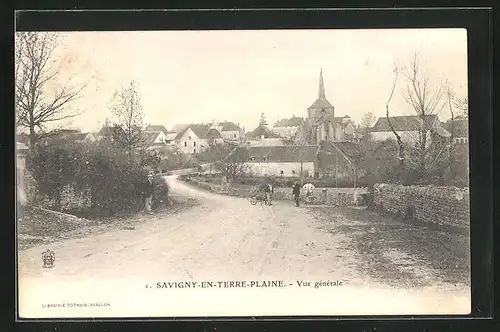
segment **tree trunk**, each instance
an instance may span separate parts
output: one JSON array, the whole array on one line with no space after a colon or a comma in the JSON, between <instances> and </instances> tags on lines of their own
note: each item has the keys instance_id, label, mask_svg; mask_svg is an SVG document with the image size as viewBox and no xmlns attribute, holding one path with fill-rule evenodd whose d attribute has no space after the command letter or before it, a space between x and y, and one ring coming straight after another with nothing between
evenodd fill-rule
<instances>
[{"instance_id":1,"label":"tree trunk","mask_svg":"<svg viewBox=\"0 0 500 332\"><path fill-rule=\"evenodd\" d=\"M30 149L32 152L35 146L36 140L36 135L34 125L30 125L29 130L29 143Z\"/></svg>"}]
</instances>

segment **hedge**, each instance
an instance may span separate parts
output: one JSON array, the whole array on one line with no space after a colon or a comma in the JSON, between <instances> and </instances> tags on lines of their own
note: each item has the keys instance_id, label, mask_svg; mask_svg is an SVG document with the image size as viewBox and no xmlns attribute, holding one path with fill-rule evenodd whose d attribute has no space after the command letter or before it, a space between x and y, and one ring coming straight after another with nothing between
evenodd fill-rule
<instances>
[{"instance_id":1,"label":"hedge","mask_svg":"<svg viewBox=\"0 0 500 332\"><path fill-rule=\"evenodd\" d=\"M38 201L48 200L52 208L60 211L65 210L61 203L64 195L79 198L83 197L82 203L88 201L88 204L80 203L72 205L72 209L80 210L80 214L90 217L100 215L113 215L126 212L136 212L144 207L145 192L148 171L137 161L118 147L108 142L89 145L77 144L40 146L28 155L26 161L26 167L35 180ZM155 182L155 194L153 202L154 206L158 206L164 202L168 202L168 186L162 178L156 177Z\"/></svg>"}]
</instances>

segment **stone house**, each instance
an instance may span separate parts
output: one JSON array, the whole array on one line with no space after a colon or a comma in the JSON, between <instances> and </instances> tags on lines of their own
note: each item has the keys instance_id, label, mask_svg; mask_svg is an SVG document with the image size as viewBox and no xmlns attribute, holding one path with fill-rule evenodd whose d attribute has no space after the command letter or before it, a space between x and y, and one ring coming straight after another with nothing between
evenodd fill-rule
<instances>
[{"instance_id":1,"label":"stone house","mask_svg":"<svg viewBox=\"0 0 500 332\"><path fill-rule=\"evenodd\" d=\"M170 147L172 148L176 146L175 141L164 126L160 125L150 125L144 130L145 138L145 144L147 147L147 149L153 149L163 147Z\"/></svg>"},{"instance_id":2,"label":"stone house","mask_svg":"<svg viewBox=\"0 0 500 332\"><path fill-rule=\"evenodd\" d=\"M431 115L425 116L423 121L421 117L415 115L413 116L394 116L389 118L389 120L396 132L400 135L403 142L411 144L418 142L419 136L423 131L427 132L427 145L430 145L433 141L436 142L440 141L449 137L450 133L445 128L441 127L441 124L437 115ZM390 138L394 139L395 137L392 131L387 118L385 117L380 117L371 130L371 139L378 141L383 141Z\"/></svg>"},{"instance_id":3,"label":"stone house","mask_svg":"<svg viewBox=\"0 0 500 332\"><path fill-rule=\"evenodd\" d=\"M342 177L351 176L352 162L348 154L353 146L347 146L348 143L330 143L319 145L312 145L264 146L238 147L228 157L228 161L244 163L248 167L248 171L251 175L261 176L299 177L301 173L306 177L312 177L335 176Z\"/></svg>"},{"instance_id":4,"label":"stone house","mask_svg":"<svg viewBox=\"0 0 500 332\"><path fill-rule=\"evenodd\" d=\"M224 141L218 129L212 126L204 124L193 124L186 127L176 135L175 140L177 146L179 151L186 154L196 154L209 148L211 144L223 144Z\"/></svg>"},{"instance_id":5,"label":"stone house","mask_svg":"<svg viewBox=\"0 0 500 332\"><path fill-rule=\"evenodd\" d=\"M220 123L216 126L216 128L219 132L221 137L225 140L231 141L240 142L245 139L245 135L244 131L239 125L232 122L225 121Z\"/></svg>"},{"instance_id":6,"label":"stone house","mask_svg":"<svg viewBox=\"0 0 500 332\"><path fill-rule=\"evenodd\" d=\"M446 121L443 125L444 128L453 134L453 139L454 143L459 144L464 144L468 143L468 118L462 117L458 117L453 120L453 124L451 119Z\"/></svg>"},{"instance_id":7,"label":"stone house","mask_svg":"<svg viewBox=\"0 0 500 332\"><path fill-rule=\"evenodd\" d=\"M231 162L242 162L248 169L248 173L255 176L271 176L294 177L299 177L302 169L303 174L313 176L316 167L318 146L297 146L293 147L287 146L275 146L271 147L255 146L253 147L237 147L226 159Z\"/></svg>"}]
</instances>

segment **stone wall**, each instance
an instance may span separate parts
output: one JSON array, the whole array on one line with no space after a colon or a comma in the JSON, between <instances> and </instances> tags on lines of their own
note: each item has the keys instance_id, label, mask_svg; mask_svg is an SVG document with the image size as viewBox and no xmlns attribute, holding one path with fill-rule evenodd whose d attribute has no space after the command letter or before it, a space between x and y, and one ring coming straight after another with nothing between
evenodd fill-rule
<instances>
[{"instance_id":1,"label":"stone wall","mask_svg":"<svg viewBox=\"0 0 500 332\"><path fill-rule=\"evenodd\" d=\"M395 215L411 217L424 222L451 226L466 227L470 227L469 204L469 193L468 188L463 189L452 187L418 186L409 186L382 184L375 184L374 204L381 210Z\"/></svg>"},{"instance_id":2,"label":"stone wall","mask_svg":"<svg viewBox=\"0 0 500 332\"><path fill-rule=\"evenodd\" d=\"M354 198L356 190L355 188L316 188L312 191L316 197L320 198L323 190L326 189L326 200L320 203L328 205L340 205L345 206L354 205ZM208 183L195 178L191 178L190 183L191 183L199 187L216 193L239 197L249 198L253 190L255 190L255 186L251 185L223 186L225 185L214 184ZM293 200L292 192L292 188L275 187L273 198L275 200ZM367 192L367 189L363 188L358 188L358 194L362 194Z\"/></svg>"}]
</instances>

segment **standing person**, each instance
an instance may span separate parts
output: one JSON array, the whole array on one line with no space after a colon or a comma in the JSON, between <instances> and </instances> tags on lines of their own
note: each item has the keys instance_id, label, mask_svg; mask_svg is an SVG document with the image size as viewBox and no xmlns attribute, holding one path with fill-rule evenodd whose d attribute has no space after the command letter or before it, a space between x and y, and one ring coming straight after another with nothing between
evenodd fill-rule
<instances>
[{"instance_id":1,"label":"standing person","mask_svg":"<svg viewBox=\"0 0 500 332\"><path fill-rule=\"evenodd\" d=\"M295 182L292 188L293 188L293 194L296 204L297 207L301 206L300 205L300 201L299 203L300 197L300 185L296 182Z\"/></svg>"},{"instance_id":2,"label":"standing person","mask_svg":"<svg viewBox=\"0 0 500 332\"><path fill-rule=\"evenodd\" d=\"M272 205L272 200L271 202L273 191L274 193L274 189L271 183L270 183L266 185L264 191L265 189L266 196L266 200L269 205Z\"/></svg>"},{"instance_id":3,"label":"standing person","mask_svg":"<svg viewBox=\"0 0 500 332\"><path fill-rule=\"evenodd\" d=\"M148 175L148 180L146 189L146 193L145 208L146 213L151 214L152 212L152 204L154 189L153 175L154 174L150 173Z\"/></svg>"},{"instance_id":4,"label":"standing person","mask_svg":"<svg viewBox=\"0 0 500 332\"><path fill-rule=\"evenodd\" d=\"M313 190L315 187L314 185L310 183L306 183L303 187L303 188L306 192L306 197L309 197L311 194L312 196Z\"/></svg>"}]
</instances>

